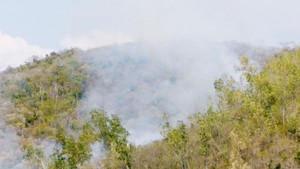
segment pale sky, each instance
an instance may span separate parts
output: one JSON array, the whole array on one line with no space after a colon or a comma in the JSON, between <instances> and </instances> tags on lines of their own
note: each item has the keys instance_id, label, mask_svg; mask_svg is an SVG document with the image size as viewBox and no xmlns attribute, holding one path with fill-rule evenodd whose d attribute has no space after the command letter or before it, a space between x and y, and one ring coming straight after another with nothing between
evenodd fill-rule
<instances>
[{"instance_id":1,"label":"pale sky","mask_svg":"<svg viewBox=\"0 0 300 169\"><path fill-rule=\"evenodd\" d=\"M233 40L261 45L277 45L288 43L300 44L300 0L83 0L65 0L61 1L57 0L0 0L0 70L5 69L8 65L15 66L27 60L31 55L42 55L54 50L56 51L72 47L79 47L84 49L116 43L128 42L138 40L161 41L168 41L184 39L212 41L216 42Z\"/></svg>"}]
</instances>

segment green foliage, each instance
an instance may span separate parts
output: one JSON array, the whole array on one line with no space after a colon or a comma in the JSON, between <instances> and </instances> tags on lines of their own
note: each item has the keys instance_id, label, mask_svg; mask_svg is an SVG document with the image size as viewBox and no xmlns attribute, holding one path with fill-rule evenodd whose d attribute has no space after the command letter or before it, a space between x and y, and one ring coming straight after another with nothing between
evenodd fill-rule
<instances>
[{"instance_id":1,"label":"green foliage","mask_svg":"<svg viewBox=\"0 0 300 169\"><path fill-rule=\"evenodd\" d=\"M280 163L276 165L275 169L281 169L281 164Z\"/></svg>"},{"instance_id":2,"label":"green foliage","mask_svg":"<svg viewBox=\"0 0 300 169\"><path fill-rule=\"evenodd\" d=\"M91 136L91 132L89 127L85 125L82 133L77 140L74 136L67 135L61 127L58 128L57 131L55 138L56 140L56 144L61 148L57 148L55 152L52 156L52 161L53 159L51 166L55 168L65 167L73 169L78 168L78 164L83 164L86 160L90 159L92 155L91 153L91 149L90 144L94 143L96 141L94 136Z\"/></svg>"},{"instance_id":3,"label":"green foliage","mask_svg":"<svg viewBox=\"0 0 300 169\"><path fill-rule=\"evenodd\" d=\"M216 96L215 101L204 114L197 114L192 117L190 127L186 127L182 122L179 122L176 127L172 127L166 119L164 124L162 133L164 137L163 141L137 148L133 151L132 155L134 160L132 165L137 168L227 168L238 169L242 168L246 169L255 168L299 168L299 153L296 151L299 146L300 92L300 49L294 49L296 50L284 51L276 57L271 57L261 71L245 56L240 58L241 66L237 69L242 72L242 77L240 81L237 81L231 77L225 76L215 81ZM173 165L168 163L182 164L180 159L184 159L187 165ZM296 157L292 152L297 152ZM157 146L162 152L158 152ZM181 156L187 158L177 158Z\"/></svg>"},{"instance_id":4,"label":"green foliage","mask_svg":"<svg viewBox=\"0 0 300 169\"><path fill-rule=\"evenodd\" d=\"M18 128L19 134L25 136L25 137L32 136L36 138L45 138L54 136L56 125L68 126L70 121L75 118L76 112L75 110L77 103L82 96L85 84L88 77L83 63L78 60L76 56L76 51L71 50L59 54L53 53L44 59L38 60L34 58L32 63L28 63L20 67L13 71L3 74L3 80L2 93L14 103L15 108L9 115L8 122ZM68 119L63 121L57 119Z\"/></svg>"},{"instance_id":5,"label":"green foliage","mask_svg":"<svg viewBox=\"0 0 300 169\"><path fill-rule=\"evenodd\" d=\"M93 128L87 124L82 125L75 110L82 96L86 82L88 78L87 66L77 58L75 50L68 50L58 54L53 52L44 59L33 58L32 61L15 69L4 72L1 76L3 80L1 84L1 93L14 104L14 108L7 115L7 122L16 128L18 133L22 138L26 138L22 143L22 150L25 154L24 158L29 161L34 166L40 168L74 168L83 163L91 157L91 150L90 145L97 140L93 134ZM58 146L52 156L51 160L45 158L42 150L37 147L41 140L47 141L51 140L55 140ZM73 126L78 126L78 131L72 130ZM66 134L66 131L70 132L75 134ZM74 136L79 134L78 138ZM30 140L31 142L25 141Z\"/></svg>"},{"instance_id":6,"label":"green foliage","mask_svg":"<svg viewBox=\"0 0 300 169\"><path fill-rule=\"evenodd\" d=\"M300 140L300 49L285 51L275 57L271 57L260 71L245 55L240 58L241 66L237 69L243 73L240 82L227 75L215 81L216 97L213 103L209 105L206 113L198 113L192 116L188 125L179 120L176 126L172 126L165 114L162 129L163 139L143 146L135 147L128 141L129 132L121 125L121 120L115 115L109 115L103 110L94 109L84 117L80 119L75 109L82 97L88 76L86 66L76 56L76 51L72 50L61 53L52 53L44 59L33 58L32 62L15 69L8 69L2 76L1 93L15 105L6 116L7 122L15 127L22 139L22 149L25 157L34 168L52 168L73 169L84 167L91 168L89 161L92 156L91 144L103 143L106 149L106 155L100 162L103 168L117 169L122 168L173 169L214 168L248 169L253 168L299 168L300 162L299 144ZM50 160L46 157L36 140L55 140L56 144Z\"/></svg>"},{"instance_id":7,"label":"green foliage","mask_svg":"<svg viewBox=\"0 0 300 169\"><path fill-rule=\"evenodd\" d=\"M44 154L42 150L31 143L30 140L23 140L22 150L24 153L24 159L28 160L33 167L43 168L44 169L45 167L43 163Z\"/></svg>"},{"instance_id":8,"label":"green foliage","mask_svg":"<svg viewBox=\"0 0 300 169\"><path fill-rule=\"evenodd\" d=\"M165 140L170 148L175 154L175 155L179 160L179 166L184 169L187 168L188 164L187 155L187 147L188 137L186 132L186 128L185 124L181 121L178 121L177 124L176 128L172 128L168 125L169 123L168 121L164 127L165 127L167 131L165 134Z\"/></svg>"},{"instance_id":9,"label":"green foliage","mask_svg":"<svg viewBox=\"0 0 300 169\"><path fill-rule=\"evenodd\" d=\"M69 168L67 162L66 158L57 150L55 150L55 151L51 157L52 162L50 163L49 168L50 169L67 169Z\"/></svg>"},{"instance_id":10,"label":"green foliage","mask_svg":"<svg viewBox=\"0 0 300 169\"><path fill-rule=\"evenodd\" d=\"M124 167L121 168L131 168L131 153L132 147L128 142L127 138L129 135L128 131L122 126L120 120L117 116L113 114L110 119L107 115L105 111L101 110L96 110L96 109L91 111L92 118L91 119L95 127L96 134L98 135L99 139L103 140L105 146L110 150L110 154L114 159L119 160L124 162ZM111 165L108 162L107 165Z\"/></svg>"},{"instance_id":11,"label":"green foliage","mask_svg":"<svg viewBox=\"0 0 300 169\"><path fill-rule=\"evenodd\" d=\"M106 144L108 156L103 162L107 166L112 165L106 161L110 158L112 158L120 163L119 167L124 168L131 168L131 151L133 147L129 144L127 138L129 134L125 128L120 124L120 120L116 115L112 115L110 119L104 110L93 110L90 112L91 120L86 122L78 129L79 133L67 134L71 132L66 132L62 127L58 127L56 133L55 137L56 143L56 147L51 159L50 163L49 168L66 168L75 169L80 167L78 166L82 166L92 157L91 150L91 145L97 142Z\"/></svg>"},{"instance_id":12,"label":"green foliage","mask_svg":"<svg viewBox=\"0 0 300 169\"><path fill-rule=\"evenodd\" d=\"M300 166L300 152L299 150L296 154L295 159Z\"/></svg>"}]
</instances>

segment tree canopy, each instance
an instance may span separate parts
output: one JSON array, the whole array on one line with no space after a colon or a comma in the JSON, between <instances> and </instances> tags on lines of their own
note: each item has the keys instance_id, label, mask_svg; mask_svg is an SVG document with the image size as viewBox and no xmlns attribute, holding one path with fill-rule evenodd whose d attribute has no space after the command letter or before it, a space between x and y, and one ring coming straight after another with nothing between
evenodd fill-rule
<instances>
[{"instance_id":1,"label":"tree canopy","mask_svg":"<svg viewBox=\"0 0 300 169\"><path fill-rule=\"evenodd\" d=\"M122 125L122 121L117 115L109 113L102 109L93 109L89 112L79 112L76 108L80 104L87 86L93 75L90 66L81 61L77 56L77 50L70 50L59 53L54 52L42 59L35 58L30 62L17 68L11 68L2 73L0 86L2 98L10 101L12 105L4 115L6 122L16 130L21 141L21 149L32 168L51 168L74 169L78 168L139 169L157 169L229 168L233 169L276 168L300 168L300 49L288 49L275 56L270 56L263 67L257 67L245 56L240 57L240 65L237 69L243 74L239 80L227 75L214 81L215 96L207 107L207 111L192 115L189 122L178 121L175 127L171 125L166 114L163 119L162 132L163 139L145 145L135 146L128 141L129 133ZM92 165L90 160L93 156L92 146L98 143L104 146L105 157L98 159L97 165ZM45 151L42 145L44 141L54 146L50 153Z\"/></svg>"}]
</instances>

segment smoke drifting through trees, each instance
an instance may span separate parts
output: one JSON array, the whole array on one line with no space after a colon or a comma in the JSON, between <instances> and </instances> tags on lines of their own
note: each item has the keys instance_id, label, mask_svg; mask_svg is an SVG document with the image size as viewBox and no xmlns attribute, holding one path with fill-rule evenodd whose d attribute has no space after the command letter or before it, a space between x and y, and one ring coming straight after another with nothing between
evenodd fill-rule
<instances>
[{"instance_id":1,"label":"smoke drifting through trees","mask_svg":"<svg viewBox=\"0 0 300 169\"><path fill-rule=\"evenodd\" d=\"M266 56L276 52L279 49L264 47L254 47L250 45L234 42L218 43L196 42L148 43L139 42L112 46L91 50L82 53L81 58L88 63L94 66L94 73L98 76L90 86L84 97L82 111L87 112L92 108L98 107L103 108L112 113L116 113L121 117L122 121L131 134L131 140L138 144L143 144L155 139L161 138L160 131L160 124L163 111L169 115L172 122L179 120L186 120L189 115L203 110L209 101L208 97L213 94L213 81L224 74L229 74L238 77L235 73L234 66L238 64L238 57L243 54L251 55L257 62L262 62Z\"/></svg>"},{"instance_id":2,"label":"smoke drifting through trees","mask_svg":"<svg viewBox=\"0 0 300 169\"><path fill-rule=\"evenodd\" d=\"M263 56L258 58L260 59L277 51L275 48L253 47L249 45L234 42L220 43L197 43L193 42L163 43L158 44L137 42L127 44L110 46L81 52L80 59L94 66L92 72L97 78L89 82L83 97L82 107L77 107L80 112L89 112L90 109L99 107L107 110L112 113L116 113L121 117L122 122L131 134L131 140L137 144L144 144L161 137L160 133L161 129L160 124L163 112L168 114L172 122L179 120L186 120L188 116L202 110L208 102L208 96L213 94L213 81L224 74L235 74L234 67L238 62L238 57L244 53L250 56ZM4 121L1 121L1 135L0 142L6 147L0 150L0 154L6 154L0 160L0 168L29 168L24 160L15 131L11 130ZM39 145L46 151L46 156L52 153L53 147L51 143L45 141ZM91 162L96 163L97 157L103 156L100 151L93 151L93 157ZM5 109L1 109L1 115L4 119L5 114L11 109L5 105ZM98 144L92 148L101 148ZM3 104L7 102L1 101Z\"/></svg>"},{"instance_id":3,"label":"smoke drifting through trees","mask_svg":"<svg viewBox=\"0 0 300 169\"><path fill-rule=\"evenodd\" d=\"M19 147L19 140L16 131L14 131L11 127L7 125L5 121L5 117L10 110L8 109L12 108L12 106L8 101L4 99L0 96L0 145L2 146L0 150L0 168L5 169L21 169L25 168L25 160L23 160L23 155Z\"/></svg>"}]
</instances>

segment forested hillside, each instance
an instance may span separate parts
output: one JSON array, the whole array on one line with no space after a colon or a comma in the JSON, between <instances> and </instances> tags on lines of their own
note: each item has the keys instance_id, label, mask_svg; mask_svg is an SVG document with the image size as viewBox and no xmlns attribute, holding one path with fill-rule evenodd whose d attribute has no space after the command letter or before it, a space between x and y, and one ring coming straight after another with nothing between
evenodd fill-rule
<instances>
[{"instance_id":1,"label":"forested hillside","mask_svg":"<svg viewBox=\"0 0 300 169\"><path fill-rule=\"evenodd\" d=\"M234 168L238 169L242 168L246 169L255 168L300 168L300 116L299 111L300 99L299 95L300 89L300 49L282 51L277 57L271 57L260 72L245 56L240 58L241 65L238 69L244 74L239 82L229 76L218 79L214 84L216 92L216 97L205 113L198 113L191 117L191 124L185 124L179 121L176 127L171 127L167 121L163 124L162 133L165 139L137 148L132 154L133 168ZM109 153L104 161L108 168L120 168L111 166L117 163L110 159Z\"/></svg>"},{"instance_id":2,"label":"forested hillside","mask_svg":"<svg viewBox=\"0 0 300 169\"><path fill-rule=\"evenodd\" d=\"M6 154L1 157L0 161L9 161L1 168L29 168L72 169L79 168L86 169L90 168L129 169L167 169L230 168L234 169L269 168L275 169L286 168L300 168L300 49L286 50L275 56L270 56L265 65L255 66L252 61L245 56L240 57L240 65L237 69L242 75L239 81L229 75L221 77L214 81L215 95L207 106L207 111L191 115L188 122L178 121L174 127L168 114L161 116L163 122L160 127L162 139L143 145L135 145L129 141L130 134L123 125L124 121L114 114L107 113L106 110L89 107L89 111L83 111L82 106L86 91L98 80L105 77L104 73L111 73L112 68L105 72L95 73L96 66L83 59L82 55L90 54L74 49L57 53L51 53L42 59L34 58L29 62L17 68L10 68L0 74L1 80L0 86L1 94L0 114L1 120L1 137L8 137L18 145L17 151L10 151L9 139L0 139L2 145L7 146L1 153ZM177 79L167 77L167 86L171 86ZM119 62L118 66L129 63L130 57L125 57L124 62ZM100 61L103 67L107 67L112 63ZM114 89L113 82L109 81L110 89ZM150 77L146 84L153 84ZM138 90L137 85L131 90ZM103 152L102 156L96 152ZM123 75L122 71L117 75ZM15 155L20 152L21 156Z\"/></svg>"}]
</instances>

